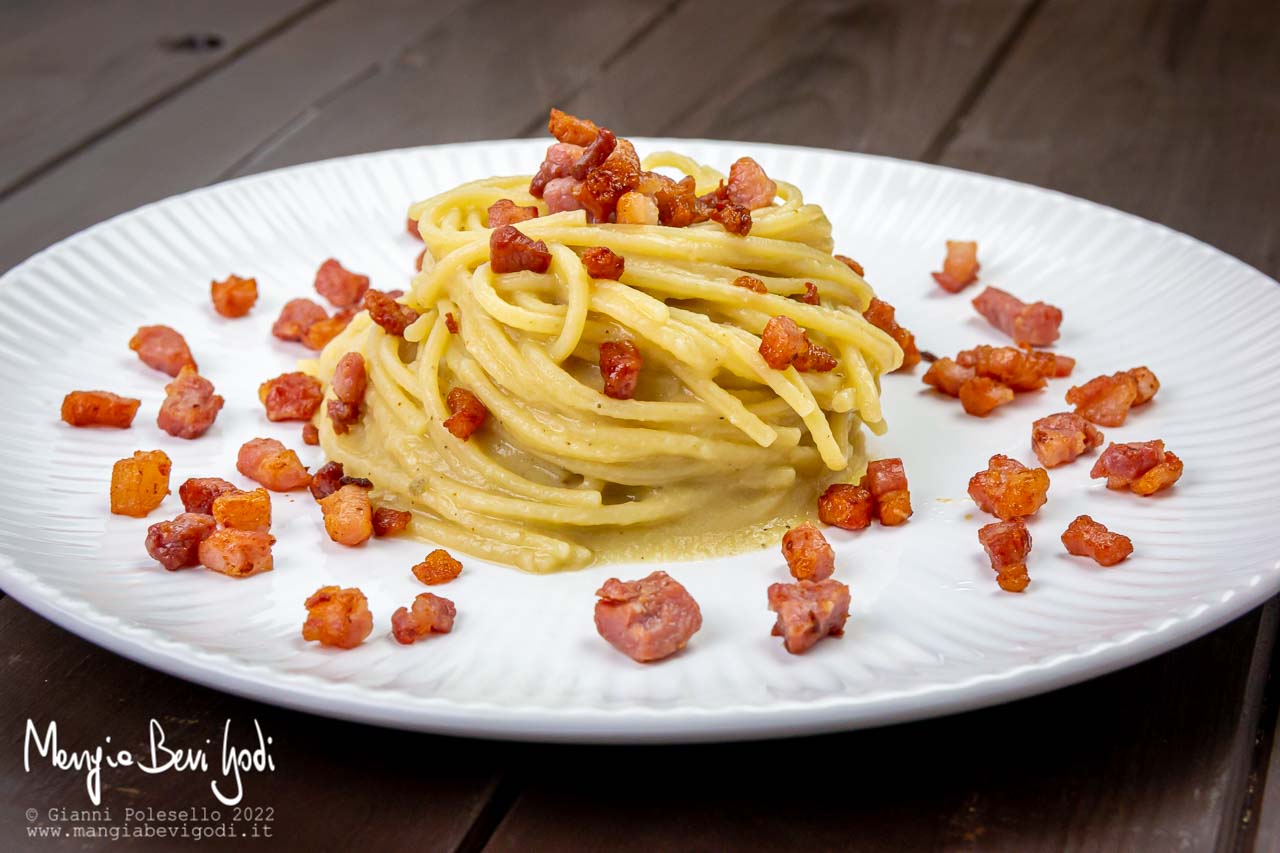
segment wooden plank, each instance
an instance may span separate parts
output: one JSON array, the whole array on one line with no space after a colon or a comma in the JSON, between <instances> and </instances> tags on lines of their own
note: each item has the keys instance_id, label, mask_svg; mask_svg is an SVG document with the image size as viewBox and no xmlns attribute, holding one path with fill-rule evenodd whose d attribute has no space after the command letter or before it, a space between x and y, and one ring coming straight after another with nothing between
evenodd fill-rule
<instances>
[{"instance_id":1,"label":"wooden plank","mask_svg":"<svg viewBox=\"0 0 1280 853\"><path fill-rule=\"evenodd\" d=\"M1048 695L951 718L850 734L757 744L587 749L528 750L513 760L528 784L486 848L494 852L536 849L638 851L657 849L811 850L970 849L1032 851L1210 849L1217 835L1219 813L1210 806L1230 797L1226 768L1240 736L1252 736L1238 703L1251 672L1248 650L1259 629L1258 611L1201 640L1129 670Z\"/></svg>"},{"instance_id":2,"label":"wooden plank","mask_svg":"<svg viewBox=\"0 0 1280 853\"><path fill-rule=\"evenodd\" d=\"M1260 711L1260 720L1253 750L1254 757L1245 804L1241 812L1235 850L1280 851L1280 644L1273 645L1269 670Z\"/></svg>"},{"instance_id":3,"label":"wooden plank","mask_svg":"<svg viewBox=\"0 0 1280 853\"><path fill-rule=\"evenodd\" d=\"M1214 0L1210 2L1135 1L1126 3L1051 2L1042 9L949 145L941 162L1059 189L1145 216L1214 244L1275 276L1280 271L1280 169L1275 165L1280 122L1280 5L1270 0Z\"/></svg>"},{"instance_id":4,"label":"wooden plank","mask_svg":"<svg viewBox=\"0 0 1280 853\"><path fill-rule=\"evenodd\" d=\"M462 140L519 136L534 122L544 122L549 106L564 101L591 81L641 34L668 16L673 4L668 0L607 0L575 6L575 13L555 19L554 42L572 49L530 49L530 33L548 31L546 7L517 0L495 0L473 5L427 33L377 73L354 83L319 104L286 136L276 138L235 170L237 174L360 152ZM477 63L486 64L487 73L477 73Z\"/></svg>"},{"instance_id":5,"label":"wooden plank","mask_svg":"<svg viewBox=\"0 0 1280 853\"><path fill-rule=\"evenodd\" d=\"M384 147L461 139L544 134L547 109L555 104L633 135L675 135L754 139L865 150L909 157L918 155L942 127L951 107L1030 5L1024 0L978 0L893 5L862 3L843 7L816 0L786 5L764 2L737 2L730 13L722 3L693 0L653 19L650 29L619 50L619 35L602 25L617 18L615 12L593 4L583 9L590 17L565 23L592 34L589 40L558 32L557 39L578 45L573 66L548 65L542 52L523 53L518 47L532 21L519 20L491 51L516 66L503 71L531 85L505 86L475 74L463 58L475 31L488 29L491 16L483 9L412 47L398 65L355 86L325 104L299 138L283 141L253 164L255 170ZM459 111L457 103L483 105L480 109Z\"/></svg>"},{"instance_id":6,"label":"wooden plank","mask_svg":"<svg viewBox=\"0 0 1280 853\"><path fill-rule=\"evenodd\" d=\"M312 5L312 0L195 0L178 4L163 0L120 0L111 4L56 1L52 2L5 4L0 10L0 80L7 94L0 104L0 197L57 159L133 114L180 89L184 84L233 58L266 34ZM217 37L218 45L210 50L186 49L173 42L188 33Z\"/></svg>"},{"instance_id":7,"label":"wooden plank","mask_svg":"<svg viewBox=\"0 0 1280 853\"><path fill-rule=\"evenodd\" d=\"M741 3L729 14L721 3L688 3L564 107L634 134L740 139L847 149L914 159L924 151L988 61L1019 29L1032 6L1024 0L961 0L957 2L832 4L818 0L789 4Z\"/></svg>"},{"instance_id":8,"label":"wooden plank","mask_svg":"<svg viewBox=\"0 0 1280 853\"><path fill-rule=\"evenodd\" d=\"M245 773L243 806L271 808L275 819L268 824L276 843L289 849L328 850L351 849L453 851L460 846L497 786L501 745L405 733L313 717L222 694L166 676L96 648L7 599L0 603L0 632L5 638L5 653L0 659L0 683L4 683L4 714L0 716L0 741L6 745L5 770L0 776L0 839L7 850L46 848L27 842L27 808L42 813L34 825L55 825L46 816L49 808L91 809L82 773L55 770L33 750L31 771L23 772L22 755L27 719L33 719L41 735L50 721L57 721L59 744L68 749L95 749L110 735L112 748L126 748L139 758L149 755L150 719L160 722L167 745L209 749L211 772L146 774L134 768L102 769L103 806L110 806L115 825L124 823L124 808L169 810L205 806L231 818L231 808L219 805L208 785L221 777L220 752L224 721L230 719L233 742L243 747L253 739L255 719L272 741L269 748L276 770ZM156 843L117 842L120 848L176 849L172 843ZM253 848L258 838L218 845L225 849ZM104 845L62 841L52 847L98 848Z\"/></svg>"},{"instance_id":9,"label":"wooden plank","mask_svg":"<svg viewBox=\"0 0 1280 853\"><path fill-rule=\"evenodd\" d=\"M308 106L371 72L471 0L446 0L429 4L408 0L336 0L185 91L180 98L165 101L49 171L36 185L22 188L0 202L0 220L6 224L0 240L0 269L6 269L41 248L81 228L144 203L218 180L264 141L305 116Z\"/></svg>"},{"instance_id":10,"label":"wooden plank","mask_svg":"<svg viewBox=\"0 0 1280 853\"><path fill-rule=\"evenodd\" d=\"M514 0L461 0L425 5L408 0L340 0L189 89L181 98L165 103L51 171L35 186L20 190L0 203L0 219L12 224L0 239L0 268L6 268L49 243L94 222L152 200L247 171L349 151L486 135L512 135L536 110L519 110L531 91L548 101L563 98L597 71L600 62L667 8L659 1L616 0L590 4L556 24L557 34L575 45L570 63L551 52L527 49L528 33L548 26L544 8ZM477 51L496 58L492 74L477 74Z\"/></svg>"}]
</instances>

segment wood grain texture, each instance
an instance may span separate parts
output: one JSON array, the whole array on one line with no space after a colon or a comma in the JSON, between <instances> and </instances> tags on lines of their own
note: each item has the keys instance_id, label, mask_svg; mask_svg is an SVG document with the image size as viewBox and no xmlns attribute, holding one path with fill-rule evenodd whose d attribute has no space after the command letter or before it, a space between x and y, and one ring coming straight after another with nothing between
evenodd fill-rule
<instances>
[{"instance_id":1,"label":"wood grain texture","mask_svg":"<svg viewBox=\"0 0 1280 853\"><path fill-rule=\"evenodd\" d=\"M428 4L407 0L335 0L239 59L188 88L180 97L160 104L50 171L35 185L21 189L0 202L0 219L7 224L0 241L0 269L5 269L52 242L96 222L153 200L223 179L264 142L296 123L304 123L315 104L354 81L376 72L380 63L393 59L401 49L467 4L468 0L445 0Z\"/></svg>"},{"instance_id":2,"label":"wood grain texture","mask_svg":"<svg viewBox=\"0 0 1280 853\"><path fill-rule=\"evenodd\" d=\"M1280 851L1280 647L1273 643L1270 664L1259 710L1259 723L1253 749L1254 760L1249 778L1245 802L1240 815L1235 850Z\"/></svg>"},{"instance_id":3,"label":"wood grain texture","mask_svg":"<svg viewBox=\"0 0 1280 853\"><path fill-rule=\"evenodd\" d=\"M235 57L244 47L309 5L309 0L195 0L178 4L161 0L123 0L111 3L54 2L5 4L0 7L0 73L6 96L0 100L0 198L19 182L128 116L181 88L186 82ZM170 43L186 34L216 35L221 41L216 49L197 51L177 49Z\"/></svg>"},{"instance_id":4,"label":"wood grain texture","mask_svg":"<svg viewBox=\"0 0 1280 853\"><path fill-rule=\"evenodd\" d=\"M952 107L1029 7L1027 0L912 3L814 1L785 5L766 2L737 2L729 15L721 3L696 0L667 5L624 4L629 18L608 4L591 4L557 26L557 42L577 46L566 56L524 49L528 31L537 30L539 10L518 3L499 14L512 25L493 33L494 4L479 4L408 49L394 65L327 101L303 132L282 141L252 165L254 171L341 154L462 139L544 134L546 110L555 105L591 117L626 134L739 138L855 149L907 157L918 156L945 124ZM501 57L499 80L521 80L521 85L496 84L494 76L477 74L466 54L483 41L488 56ZM710 44L730 46L718 53Z\"/></svg>"},{"instance_id":5,"label":"wood grain texture","mask_svg":"<svg viewBox=\"0 0 1280 853\"><path fill-rule=\"evenodd\" d=\"M486 0L474 3L432 29L372 75L328 97L309 114L306 123L296 125L237 169L238 174L361 152L454 141L518 136L539 116L544 124L548 105L562 102L602 73L620 51L671 10L671 0L606 0L580 5L574 13L549 21L546 6L521 0ZM565 49L536 48L531 33L553 32L555 43Z\"/></svg>"},{"instance_id":6,"label":"wood grain texture","mask_svg":"<svg viewBox=\"0 0 1280 853\"><path fill-rule=\"evenodd\" d=\"M1215 245L1274 276L1280 273L1280 167L1275 166L1280 130L1280 7L1274 0L1137 1L1121 3L1049 2L1040 10L945 152L944 164L1000 175L1062 190L1159 221Z\"/></svg>"},{"instance_id":7,"label":"wood grain texture","mask_svg":"<svg viewBox=\"0 0 1280 853\"><path fill-rule=\"evenodd\" d=\"M950 718L852 734L767 743L691 747L559 748L554 755L533 748L519 755L518 768L528 785L486 848L492 851L554 850L873 850L970 849L1024 851L1211 850L1230 802L1231 771L1239 738L1253 736L1239 704L1250 674L1250 649L1261 618L1258 611L1183 649L1102 679L1040 697Z\"/></svg>"},{"instance_id":8,"label":"wood grain texture","mask_svg":"<svg viewBox=\"0 0 1280 853\"><path fill-rule=\"evenodd\" d=\"M500 745L410 734L313 717L226 695L161 674L91 646L7 599L0 602L0 634L7 638L0 662L0 681L4 686L0 728L0 845L8 850L23 849L27 808L91 809L82 773L55 770L34 751L31 772L24 772L22 752L27 718L33 719L42 735L49 721L57 720L60 745L69 749L95 749L110 735L112 747L128 749L140 758L149 755L150 719L160 722L167 746L207 748L213 774L168 772L150 776L134 768L102 769L103 805L112 807L114 823L123 824L125 807L167 809L204 806L230 816L230 808L218 804L209 787L211 780L221 780L219 752L224 722L230 720L234 744L251 744L254 719L273 740L270 749L276 771L245 774L243 805L274 808L273 836L288 849L455 851L491 797L499 778ZM173 841L158 839L139 842L131 839L110 849L175 850ZM199 843L221 849L268 849L259 839ZM84 840L42 841L38 849L86 849ZM219 783L225 792L235 786Z\"/></svg>"},{"instance_id":9,"label":"wood grain texture","mask_svg":"<svg viewBox=\"0 0 1280 853\"><path fill-rule=\"evenodd\" d=\"M564 107L627 133L753 140L844 149L917 158L945 123L955 105L1005 39L1017 29L1030 4L1024 0L961 0L957 2L893 3L875 0L848 3L806 0L797 4L743 3L727 15L722 4L701 1L684 4Z\"/></svg>"}]
</instances>

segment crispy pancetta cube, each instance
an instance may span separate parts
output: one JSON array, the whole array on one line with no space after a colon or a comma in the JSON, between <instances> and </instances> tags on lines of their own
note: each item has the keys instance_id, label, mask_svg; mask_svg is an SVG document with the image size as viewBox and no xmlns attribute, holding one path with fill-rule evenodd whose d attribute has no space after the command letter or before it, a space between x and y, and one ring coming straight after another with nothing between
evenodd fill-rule
<instances>
[{"instance_id":1,"label":"crispy pancetta cube","mask_svg":"<svg viewBox=\"0 0 1280 853\"><path fill-rule=\"evenodd\" d=\"M61 408L61 417L63 421L75 427L105 426L122 429L130 427L140 405L140 399L128 398L104 391L72 391L65 396Z\"/></svg>"},{"instance_id":2,"label":"crispy pancetta cube","mask_svg":"<svg viewBox=\"0 0 1280 853\"><path fill-rule=\"evenodd\" d=\"M145 540L147 553L167 570L172 571L199 565L199 544L216 530L216 524L213 516L186 512L170 520L160 522L149 526Z\"/></svg>"},{"instance_id":3,"label":"crispy pancetta cube","mask_svg":"<svg viewBox=\"0 0 1280 853\"><path fill-rule=\"evenodd\" d=\"M990 457L988 469L975 474L969 482L968 493L981 510L1005 521L1030 516L1036 513L1047 500L1047 493L1050 483L1047 471L1043 468L1031 469L1017 461L1001 454Z\"/></svg>"},{"instance_id":4,"label":"crispy pancetta cube","mask_svg":"<svg viewBox=\"0 0 1280 853\"><path fill-rule=\"evenodd\" d=\"M110 487L110 505L112 513L136 517L144 517L157 507L169 493L169 479L172 468L171 460L162 450L135 451L133 456L116 461L113 466Z\"/></svg>"},{"instance_id":5,"label":"crispy pancetta cube","mask_svg":"<svg viewBox=\"0 0 1280 853\"><path fill-rule=\"evenodd\" d=\"M222 527L248 531L268 532L271 525L271 502L269 494L265 488L258 488L251 491L237 490L219 495L212 503L212 514L218 525Z\"/></svg>"},{"instance_id":6,"label":"crispy pancetta cube","mask_svg":"<svg viewBox=\"0 0 1280 853\"><path fill-rule=\"evenodd\" d=\"M247 315L257 300L258 292L256 279L232 275L223 281L215 281L211 283L211 299L216 312L222 316L229 318L238 318Z\"/></svg>"},{"instance_id":7,"label":"crispy pancetta cube","mask_svg":"<svg viewBox=\"0 0 1280 853\"><path fill-rule=\"evenodd\" d=\"M1133 552L1132 542L1129 537L1109 531L1106 526L1096 521L1087 515L1081 515L1072 521L1062 535L1061 539L1068 552L1073 555L1089 557L1102 566L1111 566L1123 561Z\"/></svg>"},{"instance_id":8,"label":"crispy pancetta cube","mask_svg":"<svg viewBox=\"0 0 1280 853\"><path fill-rule=\"evenodd\" d=\"M1037 458L1045 468L1051 468L1073 461L1088 450L1100 446L1104 435L1094 426L1078 414L1070 413L1057 413L1035 420L1032 429L1031 444Z\"/></svg>"},{"instance_id":9,"label":"crispy pancetta cube","mask_svg":"<svg viewBox=\"0 0 1280 853\"><path fill-rule=\"evenodd\" d=\"M1029 584L1026 562L1032 546L1032 537L1021 518L987 524L978 531L979 540L987 553L993 570L997 573L997 582L1002 589L1009 592L1023 592Z\"/></svg>"},{"instance_id":10,"label":"crispy pancetta cube","mask_svg":"<svg viewBox=\"0 0 1280 853\"><path fill-rule=\"evenodd\" d=\"M798 580L824 580L833 574L835 564L835 553L821 532L811 522L805 522L790 529L782 538L781 549L791 574Z\"/></svg>"},{"instance_id":11,"label":"crispy pancetta cube","mask_svg":"<svg viewBox=\"0 0 1280 853\"><path fill-rule=\"evenodd\" d=\"M456 618L456 607L451 600L429 593L422 593L415 597L410 608L400 607L393 613L391 621L394 639L401 644L408 645L434 634L450 633Z\"/></svg>"},{"instance_id":12,"label":"crispy pancetta cube","mask_svg":"<svg viewBox=\"0 0 1280 853\"><path fill-rule=\"evenodd\" d=\"M849 530L862 530L870 525L875 508L875 499L869 490L860 485L837 483L828 487L818 499L818 514L821 522Z\"/></svg>"},{"instance_id":13,"label":"crispy pancetta cube","mask_svg":"<svg viewBox=\"0 0 1280 853\"><path fill-rule=\"evenodd\" d=\"M792 654L802 654L826 636L839 636L843 634L851 599L848 586L832 579L818 580L801 580L794 583L773 583L768 589L768 606L777 616L771 634L782 637L785 649Z\"/></svg>"},{"instance_id":14,"label":"crispy pancetta cube","mask_svg":"<svg viewBox=\"0 0 1280 853\"><path fill-rule=\"evenodd\" d=\"M254 438L242 445L237 455L237 471L272 491L288 491L306 486L310 483L311 477L294 451L285 447L281 442L273 438Z\"/></svg>"},{"instance_id":15,"label":"crispy pancetta cube","mask_svg":"<svg viewBox=\"0 0 1280 853\"><path fill-rule=\"evenodd\" d=\"M372 511L367 488L353 484L343 486L333 493L319 500L326 532L334 542L350 547L361 545L373 535Z\"/></svg>"},{"instance_id":16,"label":"crispy pancetta cube","mask_svg":"<svg viewBox=\"0 0 1280 853\"><path fill-rule=\"evenodd\" d=\"M423 561L413 566L412 571L415 577L424 584L431 585L439 585L453 580L459 576L463 569L463 565L444 549L435 549L428 554Z\"/></svg>"},{"instance_id":17,"label":"crispy pancetta cube","mask_svg":"<svg viewBox=\"0 0 1280 853\"><path fill-rule=\"evenodd\" d=\"M276 539L268 533L257 531L247 531L224 527L212 533L201 541L199 547L199 562L208 569L237 578L243 578L273 570L271 547Z\"/></svg>"},{"instance_id":18,"label":"crispy pancetta cube","mask_svg":"<svg viewBox=\"0 0 1280 853\"><path fill-rule=\"evenodd\" d=\"M259 398L265 409L268 420L275 422L291 420L310 420L317 410L323 398L323 388L318 379L301 372L290 372L266 381L259 386Z\"/></svg>"},{"instance_id":19,"label":"crispy pancetta cube","mask_svg":"<svg viewBox=\"0 0 1280 853\"><path fill-rule=\"evenodd\" d=\"M359 646L372 632L373 617L368 607L366 596L357 588L341 588L335 585L320 588L307 599L304 605L309 613L302 629L303 639L342 649L350 649Z\"/></svg>"}]
</instances>

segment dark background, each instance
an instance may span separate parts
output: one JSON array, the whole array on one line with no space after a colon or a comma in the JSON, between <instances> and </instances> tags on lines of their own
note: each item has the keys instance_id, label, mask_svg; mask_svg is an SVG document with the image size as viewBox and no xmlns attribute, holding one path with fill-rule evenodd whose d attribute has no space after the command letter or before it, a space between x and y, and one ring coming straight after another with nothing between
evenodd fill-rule
<instances>
[{"instance_id":1,"label":"dark background","mask_svg":"<svg viewBox=\"0 0 1280 853\"><path fill-rule=\"evenodd\" d=\"M607 0L591 3L388 0L2 1L0 15L0 270L91 222L176 192L281 165L382 148L540 133L551 104L591 117L624 133L766 140L892 155L1011 177L1114 205L1200 237L1276 277L1280 263L1280 2L1239 0L968 0L792 3ZM26 807L87 806L80 774L21 769L25 721L57 719L72 747L113 733L119 745L141 751L152 715L174 740L219 738L224 718L245 731L255 717L275 739L276 773L248 779L245 804L274 807L276 840L305 849L528 850L906 849L1131 850L1280 849L1280 754L1274 754L1276 601L1179 650L1094 682L1002 707L899 727L793 741L694 747L548 747L459 740L388 731L287 712L206 690L117 659L0 597L0 847L26 848ZM211 803L205 776L111 774L107 803L165 808Z\"/></svg>"}]
</instances>

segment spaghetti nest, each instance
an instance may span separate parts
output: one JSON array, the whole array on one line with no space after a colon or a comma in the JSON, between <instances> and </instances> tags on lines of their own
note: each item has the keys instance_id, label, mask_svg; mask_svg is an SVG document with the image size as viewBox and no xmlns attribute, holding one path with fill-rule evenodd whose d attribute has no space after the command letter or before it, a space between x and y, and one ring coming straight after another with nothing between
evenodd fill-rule
<instances>
[{"instance_id":1,"label":"spaghetti nest","mask_svg":"<svg viewBox=\"0 0 1280 853\"><path fill-rule=\"evenodd\" d=\"M427 249L422 271L402 301L422 314L397 338L361 313L321 353L317 373L327 379L344 353L361 352L370 378L361 422L340 436L326 419L317 425L326 455L374 482L382 500L412 510L414 536L537 573L579 567L597 559L638 559L727 552L773 540L831 481L855 479L864 469L860 425L883 431L878 376L899 366L903 354L892 338L862 317L874 293L860 275L832 255L831 223L793 186L779 182L774 204L753 210L749 236L737 236L711 220L681 228L660 225L591 223L583 210L549 214L545 202L529 194L529 176L492 178L465 184L411 207ZM519 232L545 244L552 257L546 273L492 271L486 209L501 199L538 207L540 216L518 223ZM760 352L763 329L777 316L789 318L837 359L828 373L771 368ZM633 398L619 400L602 393L600 344L631 341L644 359ZM490 413L482 429L462 441L447 429L449 391L461 387L473 393ZM713 192L723 176L682 156L666 153L648 157L643 168L676 170L694 178L698 192ZM607 247L626 262L619 280L592 279L581 258L590 247ZM734 284L744 274L759 279L767 293ZM815 284L819 305L793 299L811 291Z\"/></svg>"}]
</instances>

